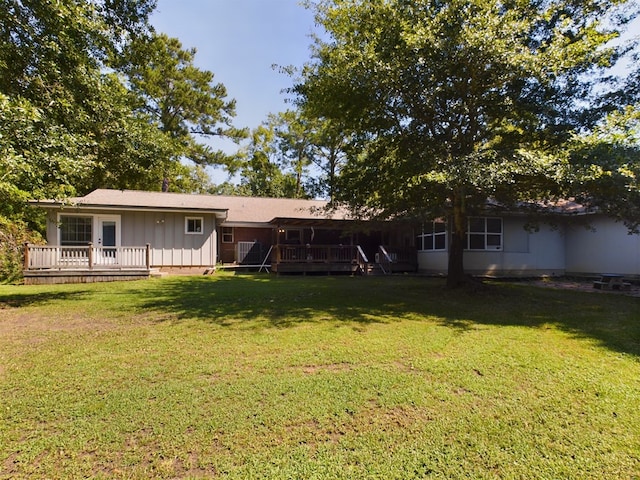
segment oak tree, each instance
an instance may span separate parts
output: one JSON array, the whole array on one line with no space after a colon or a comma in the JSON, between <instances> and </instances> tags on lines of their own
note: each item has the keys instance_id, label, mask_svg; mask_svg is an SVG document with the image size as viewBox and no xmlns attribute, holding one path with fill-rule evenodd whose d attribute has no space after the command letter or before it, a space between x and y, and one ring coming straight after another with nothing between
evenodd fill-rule
<instances>
[{"instance_id":1,"label":"oak tree","mask_svg":"<svg viewBox=\"0 0 640 480\"><path fill-rule=\"evenodd\" d=\"M299 105L307 115L339 122L353 132L345 148L348 158L337 179L333 200L349 205L356 214L388 218L400 216L449 217L451 228L449 251L448 283L451 288L465 283L463 256L468 218L484 211L488 198L514 209L523 202L554 200L569 194L575 183L566 175L572 165L565 146L581 132L590 131L608 110L595 108L597 95L605 91L606 69L614 65L623 50L610 43L636 12L623 10L632 3L620 0L321 0L309 4L316 9L316 21L327 33L315 39L313 59L302 70L302 78L294 88Z\"/></svg>"}]
</instances>

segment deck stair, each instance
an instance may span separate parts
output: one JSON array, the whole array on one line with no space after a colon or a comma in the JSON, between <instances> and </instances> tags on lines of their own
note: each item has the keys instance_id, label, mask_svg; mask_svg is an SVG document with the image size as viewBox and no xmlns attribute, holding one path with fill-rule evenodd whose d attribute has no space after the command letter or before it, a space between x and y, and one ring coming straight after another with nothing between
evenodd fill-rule
<instances>
[{"instance_id":1,"label":"deck stair","mask_svg":"<svg viewBox=\"0 0 640 480\"><path fill-rule=\"evenodd\" d=\"M382 266L378 263L367 263L366 266L366 270L365 275L372 276L382 276L387 274L389 273L384 271Z\"/></svg>"}]
</instances>

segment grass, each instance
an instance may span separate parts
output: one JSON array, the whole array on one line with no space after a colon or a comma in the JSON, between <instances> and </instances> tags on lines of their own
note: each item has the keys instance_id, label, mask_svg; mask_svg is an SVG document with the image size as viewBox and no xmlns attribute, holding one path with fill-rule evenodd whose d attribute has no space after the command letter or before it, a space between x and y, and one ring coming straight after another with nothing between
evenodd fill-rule
<instances>
[{"instance_id":1,"label":"grass","mask_svg":"<svg viewBox=\"0 0 640 480\"><path fill-rule=\"evenodd\" d=\"M541 289L523 284L494 284L477 294L447 291L440 280L414 277L353 278L341 277L286 277L221 275L212 277L173 277L143 282L50 286L0 286L0 478L333 478L356 479L468 478L528 479L533 478L640 478L640 299L618 295Z\"/></svg>"}]
</instances>

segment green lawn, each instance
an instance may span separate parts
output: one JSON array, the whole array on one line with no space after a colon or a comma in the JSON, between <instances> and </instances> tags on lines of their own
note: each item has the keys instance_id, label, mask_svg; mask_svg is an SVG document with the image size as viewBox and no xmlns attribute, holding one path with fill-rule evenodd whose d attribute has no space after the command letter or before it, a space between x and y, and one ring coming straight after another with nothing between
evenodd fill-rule
<instances>
[{"instance_id":1,"label":"green lawn","mask_svg":"<svg viewBox=\"0 0 640 480\"><path fill-rule=\"evenodd\" d=\"M565 479L640 478L640 299L619 295L541 289L523 284L493 284L477 293L447 291L441 280L415 277L288 277L223 275L210 277L175 277L141 282L56 286L0 286L0 478L170 478L395 479L428 478Z\"/></svg>"}]
</instances>

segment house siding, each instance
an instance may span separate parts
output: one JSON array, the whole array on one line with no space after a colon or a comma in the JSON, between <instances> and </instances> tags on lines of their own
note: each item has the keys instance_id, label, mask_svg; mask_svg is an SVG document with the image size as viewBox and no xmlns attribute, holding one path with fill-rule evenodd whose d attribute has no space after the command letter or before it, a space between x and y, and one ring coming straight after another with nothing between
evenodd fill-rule
<instances>
[{"instance_id":1,"label":"house siding","mask_svg":"<svg viewBox=\"0 0 640 480\"><path fill-rule=\"evenodd\" d=\"M139 246L150 245L151 267L188 267L211 266L215 265L217 236L215 217L211 214L172 212L134 211L112 211L84 209L81 211L69 209L59 212L63 214L80 214L88 216L120 215L120 245L125 246ZM185 234L185 217L203 217L203 234ZM48 215L47 234L49 245L58 245L58 239L57 214Z\"/></svg>"},{"instance_id":2,"label":"house siding","mask_svg":"<svg viewBox=\"0 0 640 480\"><path fill-rule=\"evenodd\" d=\"M536 232L529 232L524 227L524 220L516 217L504 217L503 222L503 248L499 251L464 251L464 263L465 269L469 274L489 276L510 276L519 277L545 275L563 275L565 270L564 230L543 226ZM419 272L435 274L446 274L448 267L448 251L420 251L418 255Z\"/></svg>"},{"instance_id":3,"label":"house siding","mask_svg":"<svg viewBox=\"0 0 640 480\"><path fill-rule=\"evenodd\" d=\"M211 266L215 265L216 251L215 220L214 215L206 214L142 212L132 212L123 216L123 243L125 236L131 244L151 244L151 264L155 267L169 266L174 267L201 266ZM202 217L203 223L203 234L185 234L185 217Z\"/></svg>"},{"instance_id":4,"label":"house siding","mask_svg":"<svg viewBox=\"0 0 640 480\"><path fill-rule=\"evenodd\" d=\"M636 234L629 234L627 228L621 223L600 215L592 215L579 222L575 222L567 228L566 243L566 270L568 274L597 275L604 273L610 273L623 275L631 277L640 277L640 236Z\"/></svg>"},{"instance_id":5,"label":"house siding","mask_svg":"<svg viewBox=\"0 0 640 480\"><path fill-rule=\"evenodd\" d=\"M238 242L258 242L262 244L264 248L268 249L272 244L274 233L272 228L235 227L233 227L233 242L222 242L221 229L218 233L220 240L219 246L220 252L220 260L224 263L233 263L238 261L237 254L237 246Z\"/></svg>"}]
</instances>

